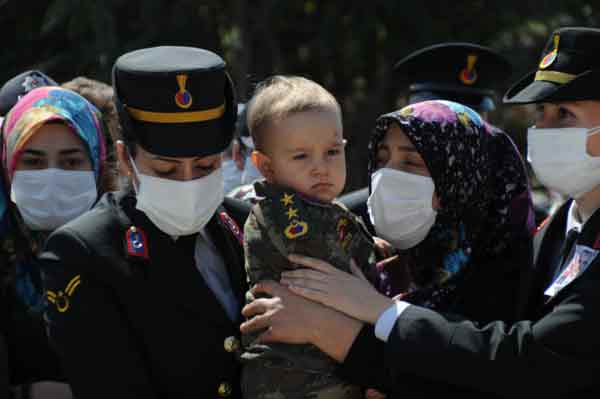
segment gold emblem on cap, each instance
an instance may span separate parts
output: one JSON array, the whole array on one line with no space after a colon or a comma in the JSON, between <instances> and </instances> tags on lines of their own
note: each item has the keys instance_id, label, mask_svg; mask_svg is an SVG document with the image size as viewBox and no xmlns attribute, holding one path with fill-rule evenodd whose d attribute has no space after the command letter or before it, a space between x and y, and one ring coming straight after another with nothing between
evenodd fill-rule
<instances>
[{"instance_id":1,"label":"gold emblem on cap","mask_svg":"<svg viewBox=\"0 0 600 399\"><path fill-rule=\"evenodd\" d=\"M553 39L554 43L554 49L549 53L545 56L544 56L540 62L539 67L540 69L544 69L551 65L556 59L558 54L558 50L559 42L560 38L558 34L555 34Z\"/></svg>"},{"instance_id":2,"label":"gold emblem on cap","mask_svg":"<svg viewBox=\"0 0 600 399\"><path fill-rule=\"evenodd\" d=\"M467 58L467 66L461 70L460 75L459 73L459 78L462 83L466 85L471 85L476 82L478 78L478 74L476 69L474 68L478 58L477 55L471 54Z\"/></svg>"},{"instance_id":3,"label":"gold emblem on cap","mask_svg":"<svg viewBox=\"0 0 600 399\"><path fill-rule=\"evenodd\" d=\"M192 96L190 92L186 90L186 86L188 77L186 74L181 74L176 76L176 78L179 88L178 92L175 95L175 101L178 106L183 109L188 109L192 104L193 100Z\"/></svg>"}]
</instances>

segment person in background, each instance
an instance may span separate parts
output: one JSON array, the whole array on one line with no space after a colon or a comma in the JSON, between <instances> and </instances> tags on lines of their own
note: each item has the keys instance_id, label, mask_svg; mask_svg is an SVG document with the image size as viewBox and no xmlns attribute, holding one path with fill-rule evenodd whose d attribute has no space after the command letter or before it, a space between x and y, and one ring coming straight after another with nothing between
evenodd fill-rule
<instances>
[{"instance_id":1,"label":"person in background","mask_svg":"<svg viewBox=\"0 0 600 399\"><path fill-rule=\"evenodd\" d=\"M0 201L2 211L1 260L1 329L6 339L9 357L10 382L14 395L33 398L48 397L67 398L71 397L59 360L48 342L42 316L47 306L38 257L45 240L52 231L90 209L107 187L105 156L104 133L97 109L77 93L57 87L43 87L34 89L20 99L8 114L2 129L3 179L5 183Z\"/></svg>"},{"instance_id":2,"label":"person in background","mask_svg":"<svg viewBox=\"0 0 600 399\"><path fill-rule=\"evenodd\" d=\"M238 125L232 147L232 157L239 169L241 168L240 185L236 188L230 191L227 196L251 203L256 203L259 198L254 189L254 182L264 177L251 160L251 155L255 148L255 144L248 127L247 114L247 110L245 107L239 116Z\"/></svg>"},{"instance_id":3,"label":"person in background","mask_svg":"<svg viewBox=\"0 0 600 399\"><path fill-rule=\"evenodd\" d=\"M600 136L597 132L600 122L600 29L573 27L559 29L552 33L540 59L538 68L513 86L505 95L505 102L512 104L539 103L535 127L529 131L528 157L538 177L551 188L569 195L570 199L559 209L538 233L539 249L531 284L527 286L531 298L525 317L509 325L499 320L484 324L465 318L390 299L376 292L362 280L317 260L296 259L296 263L321 271L319 289L309 289L315 285L302 283L306 290L303 294L317 302L308 302L273 282L258 284L254 294L270 294L272 299L258 299L242 311L247 316L259 315L242 326L243 332L264 331L258 342L281 342L312 343L342 363L342 372L351 381L382 379L402 390L403 381L399 376L406 373L429 380L431 385L450 386L479 392L478 397L492 397L595 398L600 392L598 381L600 351L598 313L600 306L600 211Z\"/></svg>"},{"instance_id":4,"label":"person in background","mask_svg":"<svg viewBox=\"0 0 600 399\"><path fill-rule=\"evenodd\" d=\"M109 85L100 81L81 76L61 84L61 87L71 90L79 94L95 106L100 112L101 119L104 125L107 152L106 156L107 174L106 178L112 182L119 182L117 159L116 160L115 143L119 136L119 123L116 108L113 99L114 93L113 88ZM116 190L118 186L112 186L110 190ZM121 182L127 180L120 176Z\"/></svg>"},{"instance_id":5,"label":"person in background","mask_svg":"<svg viewBox=\"0 0 600 399\"><path fill-rule=\"evenodd\" d=\"M246 103L238 103L238 107L235 133L231 143L223 153L223 159L222 163L224 182L224 189L226 196L233 190L242 185L242 175L244 170L245 156L246 151L242 144L240 144L240 130L246 129L245 112Z\"/></svg>"},{"instance_id":6,"label":"person in background","mask_svg":"<svg viewBox=\"0 0 600 399\"><path fill-rule=\"evenodd\" d=\"M3 85L0 89L0 127L1 127L5 116L21 97L36 87L49 86L57 86L58 84L51 78L39 71L35 70L31 70L22 73L12 78Z\"/></svg>"},{"instance_id":7,"label":"person in background","mask_svg":"<svg viewBox=\"0 0 600 399\"><path fill-rule=\"evenodd\" d=\"M19 99L30 91L38 87L51 86L58 86L58 83L42 72L37 70L28 70L8 80L0 89L0 117L4 117L17 102Z\"/></svg>"}]
</instances>

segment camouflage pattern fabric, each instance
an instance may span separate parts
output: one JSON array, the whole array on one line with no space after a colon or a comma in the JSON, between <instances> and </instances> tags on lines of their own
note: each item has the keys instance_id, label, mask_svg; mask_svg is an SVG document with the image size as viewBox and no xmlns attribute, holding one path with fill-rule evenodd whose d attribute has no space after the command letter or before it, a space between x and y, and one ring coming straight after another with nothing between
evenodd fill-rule
<instances>
[{"instance_id":1,"label":"camouflage pattern fabric","mask_svg":"<svg viewBox=\"0 0 600 399\"><path fill-rule=\"evenodd\" d=\"M281 272L295 268L287 259L288 254L296 253L326 260L334 266L348 272L352 257L361 266L366 276L373 276L375 268L375 253L372 239L360 220L338 203L321 203L307 198L291 190L261 181L254 184L256 192L262 198L254 207L246 222L244 230L245 266L250 286L261 280L280 280ZM281 344L259 345L251 344L257 335L242 336L245 352L241 355L244 366L242 378L242 390L246 399L297 398L362 398L361 388L342 382L335 374L336 363L314 346ZM247 293L247 301L253 300L252 294Z\"/></svg>"}]
</instances>

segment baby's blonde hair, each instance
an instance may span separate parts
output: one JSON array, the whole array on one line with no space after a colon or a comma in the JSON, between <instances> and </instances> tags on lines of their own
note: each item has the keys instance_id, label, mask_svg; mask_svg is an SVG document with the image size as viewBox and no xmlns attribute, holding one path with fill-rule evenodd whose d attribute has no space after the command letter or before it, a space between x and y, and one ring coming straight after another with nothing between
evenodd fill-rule
<instances>
[{"instance_id":1,"label":"baby's blonde hair","mask_svg":"<svg viewBox=\"0 0 600 399\"><path fill-rule=\"evenodd\" d=\"M316 82L299 76L291 76L275 75L259 84L248 104L247 117L247 124L257 150L264 151L265 133L267 127L274 122L277 122L293 114L309 111L328 111L336 113L341 120L341 110L339 104L332 94Z\"/></svg>"}]
</instances>

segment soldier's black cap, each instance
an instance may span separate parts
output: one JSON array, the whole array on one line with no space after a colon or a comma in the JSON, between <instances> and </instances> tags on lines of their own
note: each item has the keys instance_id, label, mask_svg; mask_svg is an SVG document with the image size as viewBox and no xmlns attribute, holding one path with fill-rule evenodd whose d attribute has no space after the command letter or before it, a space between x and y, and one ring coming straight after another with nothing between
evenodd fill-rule
<instances>
[{"instance_id":1,"label":"soldier's black cap","mask_svg":"<svg viewBox=\"0 0 600 399\"><path fill-rule=\"evenodd\" d=\"M150 153L172 157L191 157L212 155L223 151L232 140L237 114L237 107L233 84L227 72L224 60L216 54L207 50L191 47L163 46L132 51L118 58L113 68L113 85L115 92L115 102L125 138L137 143Z\"/></svg>"},{"instance_id":2,"label":"soldier's black cap","mask_svg":"<svg viewBox=\"0 0 600 399\"><path fill-rule=\"evenodd\" d=\"M577 27L566 27L554 31L550 37L542 53L537 70L529 73L508 90L504 97L504 103L521 104L547 102L589 100L600 100L600 29Z\"/></svg>"},{"instance_id":3,"label":"soldier's black cap","mask_svg":"<svg viewBox=\"0 0 600 399\"><path fill-rule=\"evenodd\" d=\"M0 116L6 115L19 99L30 91L38 87L51 86L58 86L57 82L42 72L37 70L29 70L14 77L7 81L0 89Z\"/></svg>"},{"instance_id":4,"label":"soldier's black cap","mask_svg":"<svg viewBox=\"0 0 600 399\"><path fill-rule=\"evenodd\" d=\"M494 101L495 91L511 75L512 67L506 58L490 48L470 43L456 43L452 42L433 45L419 50L410 54L395 64L394 70L400 81L408 86L408 104L422 101L440 99L453 101L466 105L479 111L489 111L495 107Z\"/></svg>"}]
</instances>

